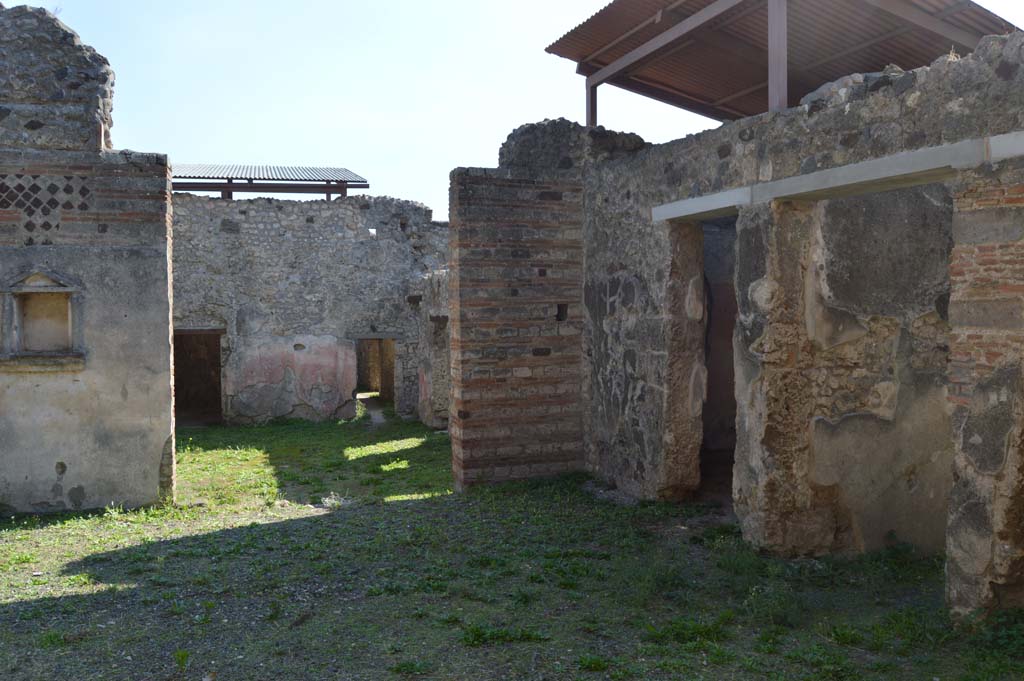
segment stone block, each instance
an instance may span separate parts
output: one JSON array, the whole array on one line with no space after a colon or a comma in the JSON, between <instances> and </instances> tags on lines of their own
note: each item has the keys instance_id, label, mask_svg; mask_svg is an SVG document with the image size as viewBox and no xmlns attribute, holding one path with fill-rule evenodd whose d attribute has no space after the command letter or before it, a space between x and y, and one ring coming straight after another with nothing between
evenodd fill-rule
<instances>
[{"instance_id":1,"label":"stone block","mask_svg":"<svg viewBox=\"0 0 1024 681\"><path fill-rule=\"evenodd\" d=\"M1021 208L996 207L979 210L957 211L953 217L953 235L956 244L981 244L1015 242L1024 238L1024 212Z\"/></svg>"},{"instance_id":2,"label":"stone block","mask_svg":"<svg viewBox=\"0 0 1024 681\"><path fill-rule=\"evenodd\" d=\"M1018 330L1024 329L1024 300L1017 298L1006 298L1002 299L966 300L955 300L950 302L949 307L950 324L955 328L964 328Z\"/></svg>"}]
</instances>

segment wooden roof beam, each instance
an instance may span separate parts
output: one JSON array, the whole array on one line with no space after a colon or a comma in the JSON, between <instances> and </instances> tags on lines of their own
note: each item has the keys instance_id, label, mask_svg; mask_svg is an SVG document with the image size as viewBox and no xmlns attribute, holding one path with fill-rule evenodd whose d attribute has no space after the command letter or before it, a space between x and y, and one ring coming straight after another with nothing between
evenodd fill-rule
<instances>
[{"instance_id":1,"label":"wooden roof beam","mask_svg":"<svg viewBox=\"0 0 1024 681\"><path fill-rule=\"evenodd\" d=\"M715 2L699 11L608 65L587 78L587 87L592 88L626 73L699 28L705 25L747 0L716 0Z\"/></svg>"},{"instance_id":2,"label":"wooden roof beam","mask_svg":"<svg viewBox=\"0 0 1024 681\"><path fill-rule=\"evenodd\" d=\"M905 21L948 39L969 51L973 51L983 36L972 31L962 29L922 10L905 0L864 0L864 1Z\"/></svg>"}]
</instances>

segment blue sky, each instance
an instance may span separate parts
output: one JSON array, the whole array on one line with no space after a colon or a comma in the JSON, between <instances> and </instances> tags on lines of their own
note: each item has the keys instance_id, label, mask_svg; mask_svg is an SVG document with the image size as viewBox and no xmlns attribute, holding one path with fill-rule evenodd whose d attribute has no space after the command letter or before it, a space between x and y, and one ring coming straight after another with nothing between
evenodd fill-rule
<instances>
[{"instance_id":1,"label":"blue sky","mask_svg":"<svg viewBox=\"0 0 1024 681\"><path fill-rule=\"evenodd\" d=\"M343 166L370 179L370 192L417 200L433 208L437 219L447 218L448 173L456 166L495 166L499 147L511 130L523 123L558 117L582 120L585 89L571 62L545 53L543 48L603 6L607 0L359 0L173 0L66 0L44 4L110 61L116 73L113 138L115 147L167 153L173 162ZM637 132L649 141L662 143L718 124L713 121L606 86L600 93L600 122L608 128ZM982 0L981 4L1024 27L1024 4L1017 0Z\"/></svg>"}]
</instances>

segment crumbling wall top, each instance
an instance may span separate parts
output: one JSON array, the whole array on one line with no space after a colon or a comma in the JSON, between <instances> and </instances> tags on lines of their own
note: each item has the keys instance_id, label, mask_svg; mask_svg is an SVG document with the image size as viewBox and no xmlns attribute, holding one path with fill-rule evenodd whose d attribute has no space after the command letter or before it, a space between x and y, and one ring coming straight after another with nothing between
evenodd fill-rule
<instances>
[{"instance_id":1,"label":"crumbling wall top","mask_svg":"<svg viewBox=\"0 0 1024 681\"><path fill-rule=\"evenodd\" d=\"M92 48L83 44L76 34L45 9L20 6L6 9L0 4L0 62L4 65L0 73L0 148L27 148L57 150L101 151L113 148L110 136L114 74L107 60Z\"/></svg>"},{"instance_id":2,"label":"crumbling wall top","mask_svg":"<svg viewBox=\"0 0 1024 681\"><path fill-rule=\"evenodd\" d=\"M499 151L499 167L506 168L513 167L569 170L581 166L584 160L600 160L625 152L633 152L647 145L640 136L632 133L613 132L601 127L588 128L563 118L522 125L512 132Z\"/></svg>"}]
</instances>

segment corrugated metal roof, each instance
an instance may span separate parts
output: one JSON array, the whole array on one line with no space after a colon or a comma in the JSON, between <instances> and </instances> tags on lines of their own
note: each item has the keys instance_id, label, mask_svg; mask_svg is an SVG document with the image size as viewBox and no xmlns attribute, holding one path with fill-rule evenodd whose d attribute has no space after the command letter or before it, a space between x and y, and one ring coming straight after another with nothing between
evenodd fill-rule
<instances>
[{"instance_id":1,"label":"corrugated metal roof","mask_svg":"<svg viewBox=\"0 0 1024 681\"><path fill-rule=\"evenodd\" d=\"M657 57L609 83L718 119L733 119L767 111L767 9L765 0L748 0L684 37ZM926 65L951 50L951 41L893 15L862 0L789 0L790 105L796 105L803 96L821 85L852 73L881 71L891 63L908 70ZM716 0L615 0L548 47L547 51L579 63L578 72L588 76L706 7ZM910 5L957 28L980 34L1005 34L1016 27L973 2L965 0L907 0Z\"/></svg>"},{"instance_id":2,"label":"corrugated metal roof","mask_svg":"<svg viewBox=\"0 0 1024 681\"><path fill-rule=\"evenodd\" d=\"M366 179L344 168L304 167L253 165L180 164L172 164L172 176L176 179L243 180L263 180L305 182L330 182L367 183Z\"/></svg>"}]
</instances>

